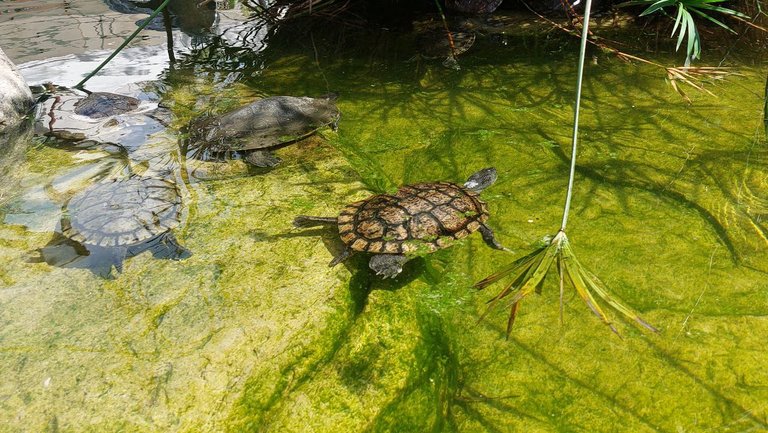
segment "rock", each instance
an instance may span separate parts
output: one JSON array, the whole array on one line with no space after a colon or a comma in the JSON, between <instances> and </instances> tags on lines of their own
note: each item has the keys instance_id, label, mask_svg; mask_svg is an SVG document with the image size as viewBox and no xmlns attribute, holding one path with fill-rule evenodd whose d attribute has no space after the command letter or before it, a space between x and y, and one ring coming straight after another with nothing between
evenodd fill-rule
<instances>
[{"instance_id":1,"label":"rock","mask_svg":"<svg viewBox=\"0 0 768 433\"><path fill-rule=\"evenodd\" d=\"M34 102L29 88L16 67L0 48L0 128L16 123L17 120L25 115Z\"/></svg>"}]
</instances>

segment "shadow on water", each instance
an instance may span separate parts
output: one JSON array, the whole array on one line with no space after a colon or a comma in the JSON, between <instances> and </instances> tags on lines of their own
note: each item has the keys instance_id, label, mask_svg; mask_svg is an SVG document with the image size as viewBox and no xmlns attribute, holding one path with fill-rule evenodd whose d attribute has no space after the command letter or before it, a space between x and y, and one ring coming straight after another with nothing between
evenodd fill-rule
<instances>
[{"instance_id":1,"label":"shadow on water","mask_svg":"<svg viewBox=\"0 0 768 433\"><path fill-rule=\"evenodd\" d=\"M50 265L65 268L88 269L96 275L106 279L116 279L115 272L122 273L123 263L126 259L137 256L148 251L156 259L182 260L191 257L192 253L180 245L171 233L167 232L156 235L149 239L137 244L124 246L105 247L81 243L56 233L49 243L38 250L39 257L29 257L29 263L37 263L44 262Z\"/></svg>"},{"instance_id":2,"label":"shadow on water","mask_svg":"<svg viewBox=\"0 0 768 433\"><path fill-rule=\"evenodd\" d=\"M768 233L763 216L768 212L768 197L756 186L752 192L742 179L744 171L767 169L768 153L759 149L741 152L711 150L701 152L680 163L684 165L677 174L667 172L655 165L634 160L611 159L609 168L601 164L580 163L577 167L577 172L594 181L592 189L605 182L624 188L640 189L694 210L711 228L726 248L735 264L745 265L763 273L768 272L768 267L759 260L751 259L756 254L760 254L768 244ZM561 161L564 168L568 166L570 159L561 146L549 146L552 153ZM587 208L600 205L592 201L599 195L591 191L585 195L578 208ZM615 192L619 200L624 203L625 210L629 209L627 202L629 191L619 189ZM715 186L702 194L701 183ZM724 167L724 161L733 161L733 171ZM553 140L545 131L539 131L542 137ZM611 143L616 148L621 148L623 144ZM741 161L750 161L745 165L741 166ZM733 205L738 203L745 203L741 206Z\"/></svg>"},{"instance_id":3,"label":"shadow on water","mask_svg":"<svg viewBox=\"0 0 768 433\"><path fill-rule=\"evenodd\" d=\"M668 430L648 413L644 405L634 406L616 398L616 390L612 390L610 385L597 380L588 381L580 377L575 370L564 367L561 362L545 351L535 348L513 334L509 339L509 343L533 360L547 372L548 381L562 382L573 386L579 390L594 396L614 411L620 411L653 431L664 432ZM740 431L750 431L755 428L762 429L768 428L768 421L712 385L708 379L696 374L674 354L649 339L643 339L639 345L647 348L652 356L642 355L646 361L661 362L672 371L679 373L690 380L697 391L701 390L715 400L722 413L722 418L751 424L748 428L742 424ZM506 328L487 320L482 320L478 323L483 327L501 335L506 335ZM663 402L652 400L654 406ZM686 405L684 401L676 403ZM532 416L528 413L524 416Z\"/></svg>"},{"instance_id":4,"label":"shadow on water","mask_svg":"<svg viewBox=\"0 0 768 433\"><path fill-rule=\"evenodd\" d=\"M355 315L362 313L366 307L368 295L374 290L396 291L408 285L417 279L421 278L434 279L434 273L430 271L427 260L421 257L416 257L410 260L405 264L401 273L395 279L383 279L375 275L373 271L369 269L368 264L371 254L363 253L356 253L341 263L350 273L349 291L354 303L354 311ZM337 229L333 227L321 228L298 229L291 232L272 234L256 230L249 231L249 236L257 242L271 242L283 239L311 237L320 237L329 254L328 261L344 252L345 246L339 237Z\"/></svg>"}]
</instances>

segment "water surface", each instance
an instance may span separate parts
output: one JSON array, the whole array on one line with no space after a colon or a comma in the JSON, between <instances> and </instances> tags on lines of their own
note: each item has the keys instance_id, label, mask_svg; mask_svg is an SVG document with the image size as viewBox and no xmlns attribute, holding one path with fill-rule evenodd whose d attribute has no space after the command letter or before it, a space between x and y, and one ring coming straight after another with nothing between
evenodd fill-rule
<instances>
[{"instance_id":1,"label":"water surface","mask_svg":"<svg viewBox=\"0 0 768 433\"><path fill-rule=\"evenodd\" d=\"M477 293L470 285L524 253L559 226L567 175L577 43L555 34L479 38L454 71L437 60L412 60L413 37L384 31L357 38L334 39L325 33L273 39L262 52L257 30L176 45L174 66L169 66L165 34L148 32L143 50L156 53L149 73L125 56L95 89L133 91L172 110L171 124L121 153L102 145L72 145L30 136L12 153L0 213L0 431L281 431L602 431L762 431L768 429L768 378L763 336L768 332L766 231L768 162L762 119L764 77L758 65L727 58L743 75L707 85L716 96L689 90L690 104L673 92L658 68L623 62L598 51L586 71L579 160L569 236L579 258L610 287L612 292L662 331L652 335L612 315L624 338L612 334L572 292L566 292L563 323L559 323L557 279L547 279L542 294L525 300L509 339L505 339L506 313L499 310L478 321L496 287ZM410 262L396 281L382 281L369 274L363 255L331 269L327 264L340 247L333 231L293 229L290 223L295 214L333 215L349 202L411 182L445 180L459 182L486 165L498 168L500 181L484 192L498 239L515 253L490 250L476 234L452 248ZM185 214L173 234L193 255L181 261L157 259L147 252L125 259L122 271L103 276L85 266L51 266L38 253L55 238L68 199L101 179L125 171L166 176L180 185ZM220 112L266 95L320 95L339 92L340 127L276 152L285 161L271 172L247 168L242 161L205 163L185 158L183 126L195 115ZM45 55L6 37L2 46L34 83L47 80L70 86L77 79L54 65L74 65L109 48L86 46ZM95 0L71 12L81 21L108 15L128 26L140 17L114 13ZM45 9L18 15L56 29ZM656 60L671 65L674 57L659 53ZM4 21L0 28L7 35L15 22ZM56 46L62 39L54 33L48 43ZM173 40L193 40L177 31Z\"/></svg>"}]
</instances>

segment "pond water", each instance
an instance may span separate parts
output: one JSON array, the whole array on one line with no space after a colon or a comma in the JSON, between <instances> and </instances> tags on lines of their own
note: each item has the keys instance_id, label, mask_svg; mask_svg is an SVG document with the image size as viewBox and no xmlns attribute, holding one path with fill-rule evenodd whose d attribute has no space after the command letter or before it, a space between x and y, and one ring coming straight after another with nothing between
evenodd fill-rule
<instances>
[{"instance_id":1,"label":"pond water","mask_svg":"<svg viewBox=\"0 0 768 433\"><path fill-rule=\"evenodd\" d=\"M689 104L664 81L664 70L594 50L585 74L579 160L568 235L580 261L605 282L611 292L661 331L650 333L609 312L622 337L612 334L571 289L565 293L562 324L556 273L546 279L541 295L525 299L509 338L505 338L506 310L495 310L480 320L497 286L478 292L471 285L528 252L559 227L568 172L577 40L556 31L525 30L480 38L459 60L460 70L443 67L440 60L414 59L414 36L385 30L354 34L290 29L277 33L232 2L219 5L212 36L149 29L85 87L134 95L147 104L170 108L168 128L144 117L124 119L115 147L90 141L73 144L26 132L3 151L0 205L0 432L462 431L609 432L768 431L768 356L763 343L768 330L768 154L763 126L764 64L752 53L706 51L704 63L726 62L740 73L705 86L714 96L688 88ZM348 203L413 182L443 180L461 183L475 171L490 165L499 171L499 180L482 194L490 209L489 225L511 253L489 249L477 234L436 253L410 261L397 279L383 281L370 273L361 254L332 269L327 264L341 247L333 230L292 228L291 221L298 214L334 216ZM112 51L146 14L117 12L94 0L57 3L26 1L0 13L1 46L30 82L72 86ZM181 260L158 258L149 251L130 251L119 266L61 241L68 201L98 184L127 172L164 179L175 185L174 239L192 254ZM221 112L270 95L318 96L339 93L340 125L276 152L284 162L269 171L248 166L242 161L198 161L186 157L184 126L196 115ZM659 63L674 64L674 53L650 54ZM625 30L602 24L594 31L613 36Z\"/></svg>"}]
</instances>

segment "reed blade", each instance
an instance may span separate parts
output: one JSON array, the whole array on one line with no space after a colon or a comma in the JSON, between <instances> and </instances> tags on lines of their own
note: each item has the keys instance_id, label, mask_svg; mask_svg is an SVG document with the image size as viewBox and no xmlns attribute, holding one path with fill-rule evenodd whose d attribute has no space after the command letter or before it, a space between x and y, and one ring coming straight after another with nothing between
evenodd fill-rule
<instances>
[{"instance_id":1,"label":"reed blade","mask_svg":"<svg viewBox=\"0 0 768 433\"><path fill-rule=\"evenodd\" d=\"M600 318L605 324L609 326L612 331L618 335L620 335L617 329L613 325L608 317L592 296L585 281L580 271L580 267L577 264L574 270L574 264L567 259L564 259L564 270L570 282L578 294L594 314Z\"/></svg>"},{"instance_id":2,"label":"reed blade","mask_svg":"<svg viewBox=\"0 0 768 433\"><path fill-rule=\"evenodd\" d=\"M514 261L502 270L495 273L474 284L473 288L480 290L496 282L510 274L529 264L534 260L535 260L540 253L548 247L544 246L539 248L538 248L529 254Z\"/></svg>"}]
</instances>

